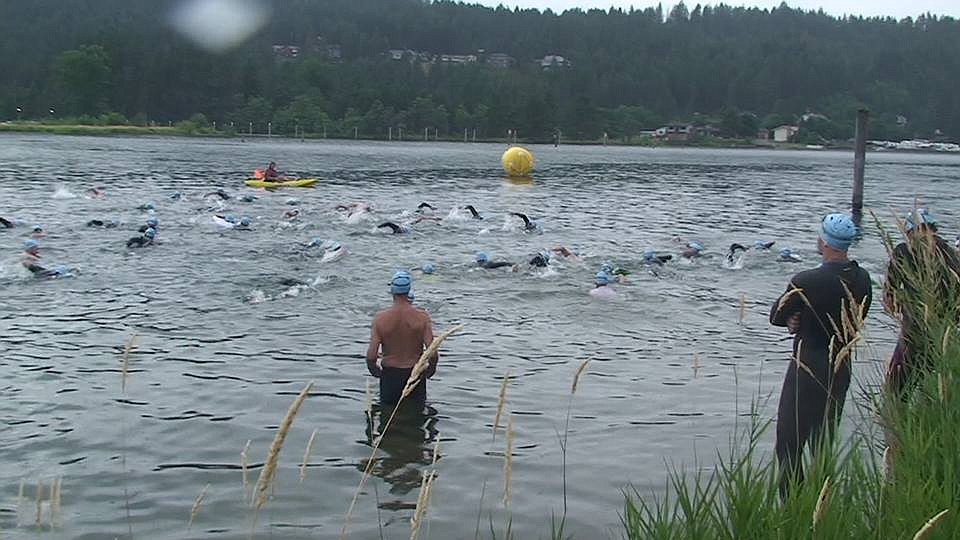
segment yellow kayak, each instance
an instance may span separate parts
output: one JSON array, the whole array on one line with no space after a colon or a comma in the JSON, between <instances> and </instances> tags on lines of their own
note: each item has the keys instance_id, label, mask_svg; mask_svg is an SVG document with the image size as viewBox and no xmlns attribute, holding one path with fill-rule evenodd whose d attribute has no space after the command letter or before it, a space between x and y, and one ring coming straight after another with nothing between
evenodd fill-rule
<instances>
[{"instance_id":1,"label":"yellow kayak","mask_svg":"<svg viewBox=\"0 0 960 540\"><path fill-rule=\"evenodd\" d=\"M295 188L311 187L319 181L315 178L302 178L302 179L275 181L266 181L258 179L249 179L244 182L248 187L267 188L274 188L297 187Z\"/></svg>"}]
</instances>

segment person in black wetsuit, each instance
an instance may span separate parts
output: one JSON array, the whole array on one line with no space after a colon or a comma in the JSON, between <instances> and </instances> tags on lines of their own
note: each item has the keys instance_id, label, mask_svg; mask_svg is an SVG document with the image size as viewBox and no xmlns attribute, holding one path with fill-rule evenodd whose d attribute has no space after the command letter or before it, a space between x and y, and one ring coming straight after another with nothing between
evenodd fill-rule
<instances>
[{"instance_id":1,"label":"person in black wetsuit","mask_svg":"<svg viewBox=\"0 0 960 540\"><path fill-rule=\"evenodd\" d=\"M505 261L491 261L486 253L482 252L476 253L476 262L479 267L486 269L496 269L504 267L510 267L514 266L514 263Z\"/></svg>"},{"instance_id":2,"label":"person in black wetsuit","mask_svg":"<svg viewBox=\"0 0 960 540\"><path fill-rule=\"evenodd\" d=\"M738 253L745 253L748 249L748 248L738 243L732 243L726 256L727 262L731 264L735 262Z\"/></svg>"},{"instance_id":3,"label":"person in black wetsuit","mask_svg":"<svg viewBox=\"0 0 960 540\"><path fill-rule=\"evenodd\" d=\"M802 481L803 474L801 456L805 444L809 441L813 452L817 452L825 434L828 441L840 419L851 377L851 348L845 347L856 339L872 300L872 285L869 273L847 257L847 252L857 234L857 227L849 216L842 214L831 214L822 221L817 250L822 254L823 262L820 267L795 274L785 292L771 307L770 324L787 328L794 335L793 358L787 368L778 410L775 452L781 468L780 487L781 495L785 496L792 482Z\"/></svg>"},{"instance_id":4,"label":"person in black wetsuit","mask_svg":"<svg viewBox=\"0 0 960 540\"><path fill-rule=\"evenodd\" d=\"M472 218L478 220L484 220L483 216L479 214L479 213L473 205L467 205L463 207L463 209L468 210L471 214Z\"/></svg>"},{"instance_id":5,"label":"person in black wetsuit","mask_svg":"<svg viewBox=\"0 0 960 540\"><path fill-rule=\"evenodd\" d=\"M433 206L425 202L421 202L417 207L417 213L423 213L432 212L436 210Z\"/></svg>"},{"instance_id":6,"label":"person in black wetsuit","mask_svg":"<svg viewBox=\"0 0 960 540\"><path fill-rule=\"evenodd\" d=\"M142 248L153 244L156 234L155 229L149 228L143 233L142 236L130 238L126 244L126 248Z\"/></svg>"},{"instance_id":7,"label":"person in black wetsuit","mask_svg":"<svg viewBox=\"0 0 960 540\"><path fill-rule=\"evenodd\" d=\"M906 241L895 246L887 272L887 279L884 285L884 302L890 313L901 320L901 332L886 374L887 389L904 399L916 383L923 366L917 364L928 356L921 351L925 347L923 320L932 320L943 319L956 321L960 315L960 260L956 251L938 234L938 220L926 210L921 208L914 211L904 221ZM936 290L937 298L924 298L922 289Z\"/></svg>"},{"instance_id":8,"label":"person in black wetsuit","mask_svg":"<svg viewBox=\"0 0 960 540\"><path fill-rule=\"evenodd\" d=\"M16 225L15 221L11 221L4 218L0 217L0 227L7 228L12 228L16 227Z\"/></svg>"},{"instance_id":9,"label":"person in black wetsuit","mask_svg":"<svg viewBox=\"0 0 960 540\"><path fill-rule=\"evenodd\" d=\"M385 229L389 228L392 232L392 234L402 234L409 233L410 231L409 227L391 222L384 222L377 226L377 229Z\"/></svg>"},{"instance_id":10,"label":"person in black wetsuit","mask_svg":"<svg viewBox=\"0 0 960 540\"><path fill-rule=\"evenodd\" d=\"M87 222L85 226L89 227L116 228L120 223L116 220L108 220L106 221L98 219L92 219Z\"/></svg>"},{"instance_id":11,"label":"person in black wetsuit","mask_svg":"<svg viewBox=\"0 0 960 540\"><path fill-rule=\"evenodd\" d=\"M534 231L539 229L539 226L526 215L522 213L512 212L511 211L510 215L518 218L523 222L525 231Z\"/></svg>"},{"instance_id":12,"label":"person in black wetsuit","mask_svg":"<svg viewBox=\"0 0 960 540\"><path fill-rule=\"evenodd\" d=\"M549 252L543 251L536 254L529 262L529 266L540 268L544 268L548 266L551 258Z\"/></svg>"}]
</instances>

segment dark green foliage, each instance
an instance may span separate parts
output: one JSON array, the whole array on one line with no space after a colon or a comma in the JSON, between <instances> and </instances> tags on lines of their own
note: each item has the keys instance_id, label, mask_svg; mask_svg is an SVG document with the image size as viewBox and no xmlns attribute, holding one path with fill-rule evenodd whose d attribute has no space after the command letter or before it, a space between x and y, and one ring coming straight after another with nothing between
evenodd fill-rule
<instances>
[{"instance_id":1,"label":"dark green foliage","mask_svg":"<svg viewBox=\"0 0 960 540\"><path fill-rule=\"evenodd\" d=\"M279 133L307 132L346 136L386 137L387 127L404 128L404 138L422 138L424 128L455 139L476 129L479 137L502 137L515 128L522 138L548 140L558 128L566 139L631 140L667 121L688 122L699 112L729 137L750 138L757 128L793 123L806 112L822 113L829 121L802 127L801 140L843 139L852 135L855 110L863 105L874 111L874 137L960 137L960 22L926 15L913 20L845 18L781 7L772 10L706 6L552 12L483 7L439 0L263 0L272 13L266 27L238 49L217 55L198 49L174 31L168 22L175 0L0 0L0 119L14 119L19 105L25 119L45 117L52 106L59 117L97 116L109 110L164 125L201 113L224 129L264 131L270 121ZM389 48L441 54L506 53L517 62L503 70L479 62L467 65L423 64L410 58L394 61L385 53ZM299 46L302 53L294 59L273 55L272 44ZM543 69L538 60L549 54L563 55L571 64Z\"/></svg>"}]
</instances>

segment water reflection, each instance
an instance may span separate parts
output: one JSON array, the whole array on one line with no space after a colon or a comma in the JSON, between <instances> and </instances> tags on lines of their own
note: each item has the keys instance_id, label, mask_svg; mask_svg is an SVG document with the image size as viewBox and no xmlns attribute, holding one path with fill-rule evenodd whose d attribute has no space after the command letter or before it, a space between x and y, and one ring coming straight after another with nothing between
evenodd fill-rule
<instances>
[{"instance_id":1,"label":"water reflection","mask_svg":"<svg viewBox=\"0 0 960 540\"><path fill-rule=\"evenodd\" d=\"M388 429L387 424L394 409L373 406L372 417L365 415L365 444L372 449L378 436L383 436L378 453L371 470L371 475L380 478L390 485L389 493L393 496L393 500L380 500L380 508L389 510L412 509L416 506L415 498L404 497L419 489L425 471L434 461L434 448L439 435L438 424L438 412L434 407L417 403L401 404ZM357 468L363 472L369 465L371 460L365 459L358 463Z\"/></svg>"}]
</instances>

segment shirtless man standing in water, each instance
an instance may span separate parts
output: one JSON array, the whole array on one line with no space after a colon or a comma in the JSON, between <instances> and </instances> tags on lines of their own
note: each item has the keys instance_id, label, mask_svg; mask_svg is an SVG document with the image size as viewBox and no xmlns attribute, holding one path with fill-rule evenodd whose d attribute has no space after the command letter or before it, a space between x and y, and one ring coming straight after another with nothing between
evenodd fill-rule
<instances>
[{"instance_id":1,"label":"shirtless man standing in water","mask_svg":"<svg viewBox=\"0 0 960 540\"><path fill-rule=\"evenodd\" d=\"M373 321L370 341L366 356L367 368L371 375L380 379L380 401L382 406L393 405L399 402L404 387L416 363L424 351L433 341L432 321L427 313L411 304L412 277L406 270L395 273L390 283L390 291L393 296L393 306L377 314ZM439 358L436 353L429 361L428 366L415 389L407 398L422 404L426 399L426 380L434 375ZM382 349L382 360L378 358Z\"/></svg>"}]
</instances>

